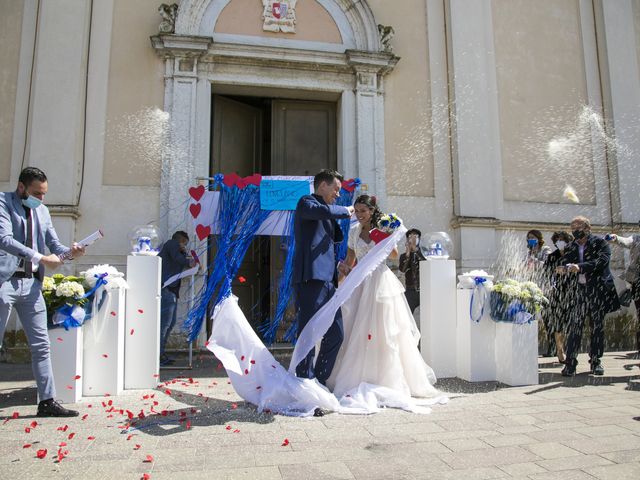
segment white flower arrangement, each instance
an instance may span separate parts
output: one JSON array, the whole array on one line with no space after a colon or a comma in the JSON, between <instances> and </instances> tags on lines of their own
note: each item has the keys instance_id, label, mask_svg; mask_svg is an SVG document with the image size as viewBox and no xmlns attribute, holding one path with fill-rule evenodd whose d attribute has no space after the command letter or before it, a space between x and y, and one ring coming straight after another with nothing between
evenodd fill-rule
<instances>
[{"instance_id":1,"label":"white flower arrangement","mask_svg":"<svg viewBox=\"0 0 640 480\"><path fill-rule=\"evenodd\" d=\"M84 277L85 282L89 288L93 288L100 277L106 274L107 275L103 277L106 282L105 289L110 290L120 288L129 289L128 285L124 278L124 274L120 272L114 267L107 264L103 264L101 265L97 265L81 273Z\"/></svg>"},{"instance_id":2,"label":"white flower arrangement","mask_svg":"<svg viewBox=\"0 0 640 480\"><path fill-rule=\"evenodd\" d=\"M79 298L84 296L85 292L83 287L80 283L73 281L64 281L57 285L55 292L56 296L60 297L71 298Z\"/></svg>"},{"instance_id":3,"label":"white flower arrangement","mask_svg":"<svg viewBox=\"0 0 640 480\"><path fill-rule=\"evenodd\" d=\"M510 279L495 283L491 290L494 292L499 293L509 301L518 300L528 307L532 307L533 311L538 312L544 306L548 305L548 300L544 295L542 291L536 283L530 281L520 282Z\"/></svg>"}]
</instances>

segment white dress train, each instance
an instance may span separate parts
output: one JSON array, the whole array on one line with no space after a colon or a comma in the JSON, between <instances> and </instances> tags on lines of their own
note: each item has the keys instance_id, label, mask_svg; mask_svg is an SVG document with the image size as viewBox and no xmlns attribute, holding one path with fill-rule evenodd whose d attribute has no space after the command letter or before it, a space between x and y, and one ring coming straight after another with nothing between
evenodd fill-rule
<instances>
[{"instance_id":1,"label":"white dress train","mask_svg":"<svg viewBox=\"0 0 640 480\"><path fill-rule=\"evenodd\" d=\"M417 347L420 335L404 294L403 286L383 261L355 290L349 299L341 306L344 329L344 340L333 371L326 384L343 404L349 403L350 399L359 398L358 404L367 396L379 406L395 406L416 412L418 405L441 403L447 401L433 385L437 381L434 372L424 361ZM348 244L359 262L376 245L372 242L368 244L360 237L362 227L358 224L350 228Z\"/></svg>"}]
</instances>

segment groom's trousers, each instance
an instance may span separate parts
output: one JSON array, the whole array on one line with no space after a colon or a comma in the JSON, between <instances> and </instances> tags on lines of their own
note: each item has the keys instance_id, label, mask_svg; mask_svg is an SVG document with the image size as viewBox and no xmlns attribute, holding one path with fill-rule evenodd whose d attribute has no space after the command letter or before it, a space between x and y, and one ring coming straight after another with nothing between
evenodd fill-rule
<instances>
[{"instance_id":1,"label":"groom's trousers","mask_svg":"<svg viewBox=\"0 0 640 480\"><path fill-rule=\"evenodd\" d=\"M331 373L344 337L341 309L338 309L333 323L323 337L317 359L314 366L315 349L311 350L307 357L300 362L296 368L296 376L303 378L315 378L324 385ZM313 316L335 293L334 283L317 280L310 280L296 285L296 295L298 330L298 336Z\"/></svg>"}]
</instances>

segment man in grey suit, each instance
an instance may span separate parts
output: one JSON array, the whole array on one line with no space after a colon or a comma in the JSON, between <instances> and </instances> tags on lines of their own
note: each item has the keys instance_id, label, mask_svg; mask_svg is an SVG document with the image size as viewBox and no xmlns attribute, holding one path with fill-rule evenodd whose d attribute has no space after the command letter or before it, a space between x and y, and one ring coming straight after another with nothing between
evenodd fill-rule
<instances>
[{"instance_id":1,"label":"man in grey suit","mask_svg":"<svg viewBox=\"0 0 640 480\"><path fill-rule=\"evenodd\" d=\"M44 276L44 267L56 268L63 263L59 256L70 251L72 256L76 258L84 254L84 248L76 244L70 249L61 244L53 227L48 209L41 203L48 190L47 176L40 169L33 167L26 167L20 174L16 192L0 192L0 348L11 311L15 308L21 322L30 347L33 373L36 380L40 401L38 405L37 415L42 417L53 416L77 416L79 412L64 408L55 401L56 394L50 357L50 347L47 329L47 315L45 302L41 292L42 280ZM52 254L44 255L45 245Z\"/></svg>"}]
</instances>

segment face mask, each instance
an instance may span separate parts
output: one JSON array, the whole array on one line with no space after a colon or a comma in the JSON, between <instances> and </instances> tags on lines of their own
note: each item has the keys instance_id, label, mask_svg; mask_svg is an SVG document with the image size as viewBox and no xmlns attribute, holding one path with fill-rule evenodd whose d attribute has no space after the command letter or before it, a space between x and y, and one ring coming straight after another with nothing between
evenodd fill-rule
<instances>
[{"instance_id":1,"label":"face mask","mask_svg":"<svg viewBox=\"0 0 640 480\"><path fill-rule=\"evenodd\" d=\"M42 201L35 197L30 195L28 195L26 199L24 197L22 200L22 205L30 209L35 209L42 205Z\"/></svg>"},{"instance_id":2,"label":"face mask","mask_svg":"<svg viewBox=\"0 0 640 480\"><path fill-rule=\"evenodd\" d=\"M566 246L566 242L564 241L560 241L556 242L557 249L563 250Z\"/></svg>"},{"instance_id":3,"label":"face mask","mask_svg":"<svg viewBox=\"0 0 640 480\"><path fill-rule=\"evenodd\" d=\"M584 231L580 230L573 230L572 233L575 239L578 240L582 239L582 238L586 237L586 233Z\"/></svg>"},{"instance_id":4,"label":"face mask","mask_svg":"<svg viewBox=\"0 0 640 480\"><path fill-rule=\"evenodd\" d=\"M536 247L538 243L538 240L536 239L529 239L527 240L528 248L532 248L531 249Z\"/></svg>"}]
</instances>

